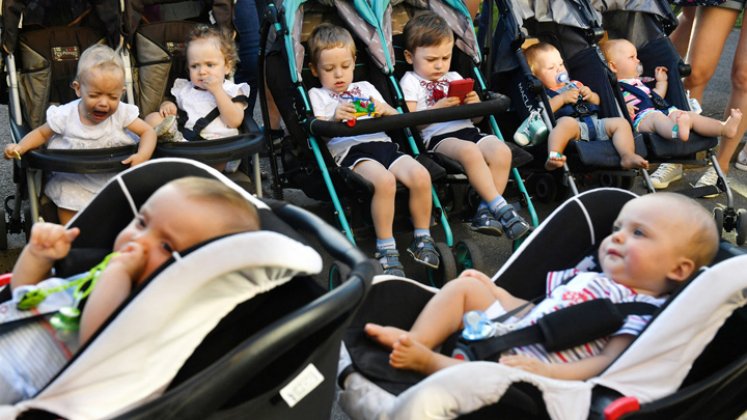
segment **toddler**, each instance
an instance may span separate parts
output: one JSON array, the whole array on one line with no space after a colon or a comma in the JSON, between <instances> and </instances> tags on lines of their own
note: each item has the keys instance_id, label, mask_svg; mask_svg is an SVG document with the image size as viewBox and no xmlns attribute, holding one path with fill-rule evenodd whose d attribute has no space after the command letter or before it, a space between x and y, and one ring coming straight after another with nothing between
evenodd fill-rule
<instances>
[{"instance_id":1,"label":"toddler","mask_svg":"<svg viewBox=\"0 0 747 420\"><path fill-rule=\"evenodd\" d=\"M177 78L170 92L173 98L164 101L160 106L159 111L148 114L145 119L155 129L160 141L208 140L237 135L244 118L244 111L247 107L250 88L246 83L235 84L225 78L233 73L238 61L236 46L230 34L215 27L199 24L188 36L186 51L189 80ZM178 131L178 126L183 126L182 132Z\"/></svg>"},{"instance_id":2,"label":"toddler","mask_svg":"<svg viewBox=\"0 0 747 420\"><path fill-rule=\"evenodd\" d=\"M440 263L430 231L432 202L431 193L431 181L429 172L413 158L399 151L397 145L383 132L329 139L327 146L337 165L351 169L373 184L374 191L371 203L371 211L376 237L376 255L387 274L404 276L392 230L395 206L396 181L402 182L409 190L409 207L414 227L414 239L407 250L416 262L435 269ZM308 92L315 117L326 120L345 121L355 119L355 106L352 101L358 98L373 101L375 112L381 115L394 115L398 112L387 104L373 85L365 81L353 82L356 54L355 42L349 32L343 28L328 24L323 24L314 29L308 42L311 59L310 68L313 75L319 78L322 88L313 88Z\"/></svg>"},{"instance_id":3,"label":"toddler","mask_svg":"<svg viewBox=\"0 0 747 420\"><path fill-rule=\"evenodd\" d=\"M655 69L655 86L652 90L640 78L642 67L637 56L637 49L632 43L624 39L607 40L603 45L603 52L608 62L610 69L616 74L621 86L628 111L633 121L633 126L636 131L649 133L654 132L665 138L679 139L684 141L688 140L691 129L704 136L717 136L730 137L734 136L742 117L741 111L737 108L732 109L730 117L724 122L689 111L684 111L667 105L664 100L668 86L668 68L660 66Z\"/></svg>"},{"instance_id":4,"label":"toddler","mask_svg":"<svg viewBox=\"0 0 747 420\"><path fill-rule=\"evenodd\" d=\"M518 314L508 320L518 328L530 325L546 314L590 299L607 298L614 303L643 302L660 306L674 287L687 279L702 266L711 262L717 252L719 239L715 223L710 213L692 199L674 193L656 193L636 198L625 204L613 225L612 233L602 241L598 253L602 273L580 273L576 270L548 273L548 296L524 315ZM485 274L467 269L458 279L448 283L428 302L408 333L395 327L367 324L364 329L368 335L383 345L392 348L390 363L394 368L409 369L428 374L461 362L431 350L462 327L462 315L471 310L485 311L492 319L527 303L495 285ZM498 362L544 376L570 380L584 380L600 374L633 340L650 320L651 315L629 315L621 329L609 336L564 351L549 353L539 344L519 347L503 354Z\"/></svg>"},{"instance_id":5,"label":"toddler","mask_svg":"<svg viewBox=\"0 0 747 420\"><path fill-rule=\"evenodd\" d=\"M625 169L648 168L648 162L642 157L636 154L633 135L630 125L624 117L597 118L596 114L600 100L599 95L577 81L570 81L562 58L558 50L549 43L540 42L531 46L525 50L526 59L533 74L542 82L549 97L549 102L556 119L556 124L548 136L548 157L545 164L546 170L554 170L563 166L566 160L563 153L570 140L611 140L621 159L620 166Z\"/></svg>"},{"instance_id":6,"label":"toddler","mask_svg":"<svg viewBox=\"0 0 747 420\"><path fill-rule=\"evenodd\" d=\"M507 184L511 161L511 152L508 146L493 135L486 135L478 131L469 119L430 124L420 127L422 137L428 150L436 151L458 161L464 168L470 183L482 200L471 223L472 229L482 233L500 235L503 231L511 240L520 239L529 232L530 226L501 195ZM449 71L454 43L454 36L447 24L441 17L431 12L425 12L413 17L404 28L405 46L405 60L414 67L402 77L400 83L409 111L416 111L456 106L460 104L460 98L447 96L449 81L463 79L458 73ZM471 91L463 98L466 104L479 103L480 99L475 91Z\"/></svg>"},{"instance_id":7,"label":"toddler","mask_svg":"<svg viewBox=\"0 0 747 420\"><path fill-rule=\"evenodd\" d=\"M78 63L77 74L72 86L79 99L61 106L52 106L47 110L46 123L28 133L19 143L7 145L4 151L5 159L18 158L30 150L36 149L47 143L49 149L89 149L113 147L134 144L135 140L128 134L127 130L140 137L137 153L124 160L123 164L134 166L150 159L156 144L156 136L152 128L138 117L139 111L136 106L119 102L124 90L124 65L120 56L112 49L103 45L94 45L84 51ZM66 224L103 186L114 174L83 174L54 172L50 174L43 191L56 205L60 223Z\"/></svg>"},{"instance_id":8,"label":"toddler","mask_svg":"<svg viewBox=\"0 0 747 420\"><path fill-rule=\"evenodd\" d=\"M94 287L81 314L79 337L79 343L86 343L92 336L130 294L175 254L209 239L234 233L258 230L259 221L256 209L251 203L231 188L217 180L195 177L186 177L168 183L160 188L144 203L136 217L117 236L113 248L117 252L105 267ZM0 404L9 404L34 396L64 365L75 350L56 337L45 320L4 332L0 340ZM60 225L40 222L33 225L29 242L23 250L14 268L10 286L12 290L29 285L47 286L58 285L65 282L57 278L44 280L49 274L55 261L65 257L79 233L79 228L67 229ZM29 354L21 344L33 346L34 352ZM0 310L9 303L14 308L18 302L12 301L0 305Z\"/></svg>"}]
</instances>

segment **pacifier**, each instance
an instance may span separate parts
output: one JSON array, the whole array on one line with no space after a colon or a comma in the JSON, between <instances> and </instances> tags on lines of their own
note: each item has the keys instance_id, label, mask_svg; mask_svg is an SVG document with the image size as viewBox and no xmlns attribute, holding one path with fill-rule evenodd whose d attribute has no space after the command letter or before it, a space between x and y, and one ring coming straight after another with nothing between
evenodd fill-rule
<instances>
[{"instance_id":1,"label":"pacifier","mask_svg":"<svg viewBox=\"0 0 747 420\"><path fill-rule=\"evenodd\" d=\"M638 63L636 67L636 73L639 77L640 76L643 74L644 69L642 64L640 63Z\"/></svg>"},{"instance_id":2,"label":"pacifier","mask_svg":"<svg viewBox=\"0 0 747 420\"><path fill-rule=\"evenodd\" d=\"M562 72L556 75L556 82L560 84L565 84L570 83L570 78L568 73L566 72Z\"/></svg>"}]
</instances>

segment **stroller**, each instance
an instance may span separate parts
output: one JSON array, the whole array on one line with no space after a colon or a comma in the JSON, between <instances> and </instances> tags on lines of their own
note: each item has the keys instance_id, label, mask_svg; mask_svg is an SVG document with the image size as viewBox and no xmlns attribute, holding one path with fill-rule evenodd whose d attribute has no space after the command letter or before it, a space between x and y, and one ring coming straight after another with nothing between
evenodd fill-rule
<instances>
[{"instance_id":1,"label":"stroller","mask_svg":"<svg viewBox=\"0 0 747 420\"><path fill-rule=\"evenodd\" d=\"M487 71L491 74L491 88L512 97L513 110L507 114L510 119L503 122L510 127L517 127L517 122L527 119L534 114L539 115L548 127L553 127L555 120L542 84L532 74L521 49L526 39L525 31L542 41L553 44L565 59L566 66L573 78L580 80L600 96L599 117L613 117L622 115L615 101L615 94L607 80L607 69L600 59L596 44L603 34L599 15L582 1L574 0L555 1L548 4L541 2L514 2L507 0L495 0L500 17L493 35ZM564 198L569 192L574 195L578 193L577 180L587 184L630 189L635 181L636 171L620 169L620 157L610 141L570 141L566 149L567 162L561 170L547 172L543 165L547 156L547 146L545 142L529 143L526 149L535 156L537 165L528 168L527 182L539 200L550 201ZM647 152L641 136L635 136L635 153L645 157Z\"/></svg>"},{"instance_id":2,"label":"stroller","mask_svg":"<svg viewBox=\"0 0 747 420\"><path fill-rule=\"evenodd\" d=\"M0 418L157 418L201 419L209 417L328 418L334 397L334 379L342 329L362 299L372 276L372 264L336 231L309 212L280 202L263 202L246 193L219 172L203 164L185 159L167 158L150 161L117 175L69 225L82 229L68 257L56 265L56 274L62 277L81 271L110 250L115 236L133 217L133 213L155 190L168 181L185 176L216 178L232 187L258 206L262 230L220 237L183 252L179 261L160 268L123 304L53 380L32 399L0 408ZM329 253L354 268L344 285L327 295L311 276L322 270L321 256L303 243L302 231L316 238Z\"/></svg>"},{"instance_id":3,"label":"stroller","mask_svg":"<svg viewBox=\"0 0 747 420\"><path fill-rule=\"evenodd\" d=\"M300 188L307 196L318 200L331 201L338 222L351 242L355 241L354 228L360 233L367 223L368 206L373 188L368 182L348 168L340 168L334 164L328 151L319 141L319 137L345 136L385 131L402 145L406 144L402 133L406 128L426 123L498 112L506 106L504 101L496 100L454 109L396 115L380 119L359 120L352 128L344 124L314 119L306 89L319 84L309 73L303 45L313 26L325 20L348 28L357 40L359 51L369 50L370 54L358 54L354 80L366 80L377 86L387 102L395 105L399 103L392 94L392 89L396 89L396 82L387 80L393 78L391 50L385 30L389 30L388 5L378 3L372 7L360 2L337 1L334 8L324 4L309 2L270 4L263 27L260 59L261 77L265 77L290 133L278 148L270 147L274 195L280 196L284 187ZM449 223L443 210L434 212L441 222L447 243L436 242L442 263L436 272L429 270L427 274L433 284L438 284L457 272L458 268L450 247L452 241ZM432 180L437 180L445 174L441 167L422 155L417 158L430 171ZM476 247L464 246L462 265L477 264ZM261 94L263 114L267 115L266 98ZM434 195L435 208L439 206L438 197ZM289 71L267 71L281 68ZM377 67L383 71L371 71ZM395 219L395 230L399 223Z\"/></svg>"},{"instance_id":4,"label":"stroller","mask_svg":"<svg viewBox=\"0 0 747 420\"><path fill-rule=\"evenodd\" d=\"M680 109L689 110L690 106L681 78L689 74L690 68L684 63L667 36L675 28L677 22L668 3L660 0L650 2L636 3L606 2L606 6L595 4L603 13L604 25L611 38L625 38L632 42L638 50L640 59L649 77L657 66L665 66L669 69L670 81L665 100ZM680 192L695 197L700 197L723 192L726 194L726 208L714 208L714 216L719 227L726 231L736 231L736 244L741 245L747 241L747 212L743 209L735 209L733 194L717 161L713 150L718 143L718 139L701 136L696 133L686 142L673 142L654 133L645 133L644 136L651 158L659 162L671 162L702 165L712 165L718 176L717 185L686 189ZM701 159L696 153L706 150L706 159ZM648 190L653 192L653 186L647 181Z\"/></svg>"},{"instance_id":5,"label":"stroller","mask_svg":"<svg viewBox=\"0 0 747 420\"><path fill-rule=\"evenodd\" d=\"M740 396L747 388L747 347L741 336L747 321L745 286L747 279L738 269L747 262L745 251L723 242L714 263L693 277L668 300L637 339L600 375L587 381L556 381L491 362L466 363L443 370L424 378L388 367L388 353L365 336L362 329L366 321L408 329L435 291L410 281L382 276L375 278L373 287L345 335L349 356L343 351L344 367L339 379L344 389L340 396L340 405L354 418L418 418L427 415L442 418L530 418L534 419L633 418L735 418L747 408ZM526 241L492 279L517 297L528 299L542 295L547 272L565 268L574 262L587 264L599 241L608 234L620 208L636 195L624 190L604 188L580 193L559 206ZM549 330L546 334L563 337L563 331Z\"/></svg>"},{"instance_id":6,"label":"stroller","mask_svg":"<svg viewBox=\"0 0 747 420\"><path fill-rule=\"evenodd\" d=\"M214 23L220 27L233 29L233 1L221 0L202 2L171 0L151 1L136 0L124 2L123 33L127 48L123 51L126 62L133 61L133 72L127 84L128 94L138 106L143 116L158 110L177 77L185 78L187 67L185 45L188 33L199 23ZM193 159L210 164L217 164L235 160L242 160L240 171L232 173L230 177L248 190L253 190L261 197L259 154L262 148L263 139L253 117L253 109L246 108L240 135L205 141L198 138L187 142L167 142L158 144L153 157L180 157ZM185 14L181 19L167 19L166 7ZM186 118L177 118L179 129L183 129ZM190 5L198 5L197 9L188 14L185 8ZM249 155L254 156L249 163Z\"/></svg>"}]
</instances>

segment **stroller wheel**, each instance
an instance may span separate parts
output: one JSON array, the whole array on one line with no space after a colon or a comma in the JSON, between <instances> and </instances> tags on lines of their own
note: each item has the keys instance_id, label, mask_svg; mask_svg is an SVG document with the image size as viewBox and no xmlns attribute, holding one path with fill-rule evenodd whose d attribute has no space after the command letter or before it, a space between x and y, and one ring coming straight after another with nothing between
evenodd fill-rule
<instances>
[{"instance_id":1,"label":"stroller wheel","mask_svg":"<svg viewBox=\"0 0 747 420\"><path fill-rule=\"evenodd\" d=\"M482 252L476 242L470 239L466 239L457 243L454 249L457 272L461 272L466 269L474 269L481 270L484 265Z\"/></svg>"},{"instance_id":2,"label":"stroller wheel","mask_svg":"<svg viewBox=\"0 0 747 420\"><path fill-rule=\"evenodd\" d=\"M8 246L7 233L6 214L4 209L0 209L0 250L7 250Z\"/></svg>"},{"instance_id":3,"label":"stroller wheel","mask_svg":"<svg viewBox=\"0 0 747 420\"><path fill-rule=\"evenodd\" d=\"M456 278L457 272L457 263L450 247L441 242L436 242L435 246L440 258L440 263L438 269L426 269L428 280L431 286L440 288L448 281Z\"/></svg>"},{"instance_id":4,"label":"stroller wheel","mask_svg":"<svg viewBox=\"0 0 747 420\"><path fill-rule=\"evenodd\" d=\"M343 281L345 281L350 273L350 268L346 265L338 261L334 261L331 265L328 274L328 289L332 290L341 285Z\"/></svg>"},{"instance_id":5,"label":"stroller wheel","mask_svg":"<svg viewBox=\"0 0 747 420\"><path fill-rule=\"evenodd\" d=\"M724 226L724 212L722 208L718 207L717 207L713 209L713 212L714 218L719 235L720 238L722 235L723 230Z\"/></svg>"},{"instance_id":6,"label":"stroller wheel","mask_svg":"<svg viewBox=\"0 0 747 420\"><path fill-rule=\"evenodd\" d=\"M536 181L534 189L535 195L539 200L545 203L553 201L556 197L558 192L558 188L555 179L550 173L544 173L539 175Z\"/></svg>"},{"instance_id":7,"label":"stroller wheel","mask_svg":"<svg viewBox=\"0 0 747 420\"><path fill-rule=\"evenodd\" d=\"M747 211L744 209L739 209L737 213L736 224L736 229L737 233L736 240L737 245L742 246L747 239Z\"/></svg>"}]
</instances>

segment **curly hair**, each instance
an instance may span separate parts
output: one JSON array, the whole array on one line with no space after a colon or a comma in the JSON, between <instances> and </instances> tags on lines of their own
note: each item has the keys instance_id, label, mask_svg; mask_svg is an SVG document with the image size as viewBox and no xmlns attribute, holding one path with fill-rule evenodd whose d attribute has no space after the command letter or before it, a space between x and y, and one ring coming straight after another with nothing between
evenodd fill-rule
<instances>
[{"instance_id":1,"label":"curly hair","mask_svg":"<svg viewBox=\"0 0 747 420\"><path fill-rule=\"evenodd\" d=\"M189 48L189 44L193 41L201 39L215 39L225 60L225 65L231 70L231 74L235 70L239 60L237 48L230 31L214 26L203 24L199 24L190 32L187 38L187 51Z\"/></svg>"}]
</instances>

